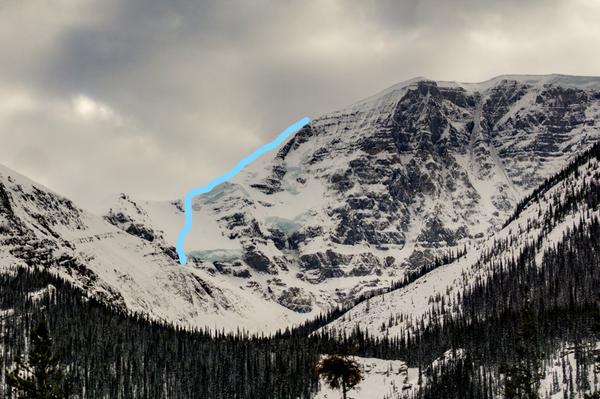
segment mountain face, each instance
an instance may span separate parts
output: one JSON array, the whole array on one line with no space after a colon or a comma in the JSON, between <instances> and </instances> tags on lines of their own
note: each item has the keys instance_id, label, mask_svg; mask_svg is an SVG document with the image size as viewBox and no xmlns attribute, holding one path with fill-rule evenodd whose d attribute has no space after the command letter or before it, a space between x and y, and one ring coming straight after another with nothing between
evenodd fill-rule
<instances>
[{"instance_id":1,"label":"mountain face","mask_svg":"<svg viewBox=\"0 0 600 399\"><path fill-rule=\"evenodd\" d=\"M251 293L236 289L199 269L180 265L174 248L168 246L161 236L143 228L129 225L125 228L126 221L117 217L109 219L110 223L78 207L69 200L7 168L0 166L0 273L10 272L19 266L47 268L74 283L88 295L95 297L117 308L146 314L153 318L184 326L217 326L233 330L239 326L248 329L269 331L296 322L296 312L272 303L265 303Z\"/></svg>"},{"instance_id":2,"label":"mountain face","mask_svg":"<svg viewBox=\"0 0 600 399\"><path fill-rule=\"evenodd\" d=\"M431 262L433 258L495 234L520 199L598 139L600 132L600 78L552 76L502 76L480 84L436 82L421 77L396 85L370 98L312 121L287 141L277 152L269 153L243 170L238 176L193 200L193 226L184 247L189 260L196 268L246 286L265 298L297 312L306 312L357 297L365 291L389 285L410 270ZM172 247L183 224L182 201L158 203L134 200L121 195L99 210L104 219L123 230L149 240L159 235Z\"/></svg>"},{"instance_id":3,"label":"mountain face","mask_svg":"<svg viewBox=\"0 0 600 399\"><path fill-rule=\"evenodd\" d=\"M149 202L118 194L104 202L94 215L75 206L70 201L8 169L0 169L1 265L22 264L49 266L78 283L87 292L125 308L179 324L235 329L239 326L255 331L268 331L298 323L340 303L348 302L369 291L384 287L437 258L480 243L497 233L520 199L596 141L600 134L600 78L550 76L502 76L480 84L433 81L417 77L336 112L313 120L278 148L246 167L238 176L193 200L193 226L184 243L189 264L180 266L173 247L185 220L182 201Z\"/></svg>"},{"instance_id":4,"label":"mountain face","mask_svg":"<svg viewBox=\"0 0 600 399\"><path fill-rule=\"evenodd\" d=\"M600 240L600 143L582 154L561 172L550 177L519 202L501 230L488 239L467 244L467 253L457 259L437 267L410 283L368 302L361 303L324 328L336 334L349 333L355 329L370 330L374 336L403 336L422 333L423 329L446 324L454 325L461 316L469 319L466 324L478 319L486 321L508 310L518 310L522 299L523 286L527 285L536 307L545 307L541 314L545 316L560 307L570 308L574 314L576 306L594 304L600 283L600 275L596 272L600 265L597 255Z\"/></svg>"}]
</instances>

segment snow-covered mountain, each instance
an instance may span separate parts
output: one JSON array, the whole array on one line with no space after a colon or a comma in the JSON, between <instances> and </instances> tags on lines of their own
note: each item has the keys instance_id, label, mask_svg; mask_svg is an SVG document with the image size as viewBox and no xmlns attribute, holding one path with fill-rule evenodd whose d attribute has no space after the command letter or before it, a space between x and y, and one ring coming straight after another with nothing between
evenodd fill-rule
<instances>
[{"instance_id":1,"label":"snow-covered mountain","mask_svg":"<svg viewBox=\"0 0 600 399\"><path fill-rule=\"evenodd\" d=\"M86 291L122 307L176 323L235 330L238 326L254 331L270 331L306 320L319 312L401 279L405 274L452 250L480 248L500 230L520 199L600 138L600 78L553 76L503 76L479 84L437 82L417 77L336 112L316 119L289 138L279 150L269 152L245 168L238 176L193 200L193 226L184 243L189 263L181 267L173 247L184 224L183 200L156 202L133 199L123 193L109 198L95 210L96 216L75 206L70 201L8 169L1 168L2 229L1 264L42 264L76 281Z\"/></svg>"},{"instance_id":2,"label":"snow-covered mountain","mask_svg":"<svg viewBox=\"0 0 600 399\"><path fill-rule=\"evenodd\" d=\"M490 281L494 275L508 272L507 263L519 261L519 257L528 257L529 266L534 264L541 268L546 258L553 256L552 250L579 226L588 226L595 219L600 221L600 207L589 205L582 197L600 188L600 160L594 156L561 175L555 176L544 186L537 189L521 203L504 228L488 239L467 245L467 254L452 262L438 267L402 288L374 297L368 301L364 301L324 328L332 331L336 334L350 333L357 328L383 338L387 336L403 336L422 329L432 323L443 323L443 319L474 312L465 308L464 301L465 297ZM591 279L577 287L582 296L598 290ZM506 291L497 293L505 298L507 303L517 302L519 293L511 292L506 286ZM483 310L478 316L483 316L490 310ZM547 295L540 294L541 299L547 299ZM576 197L576 205L569 204ZM600 155L598 147L595 155ZM599 197L596 192L594 202ZM555 216L560 210L561 216Z\"/></svg>"},{"instance_id":3,"label":"snow-covered mountain","mask_svg":"<svg viewBox=\"0 0 600 399\"><path fill-rule=\"evenodd\" d=\"M191 264L200 270L229 279L232 286L254 290L260 297L298 312L309 312L351 299L369 290L388 286L409 271L429 262L435 257L494 236L520 199L600 138L600 78L550 75L546 76L501 76L480 84L438 82L416 77L339 111L316 119L289 139L279 150L268 153L244 169L237 177L194 199L193 227L183 246ZM182 201L150 202L119 195L104 203L98 212L105 220L132 234L150 240L156 236L172 247L184 223Z\"/></svg>"},{"instance_id":4,"label":"snow-covered mountain","mask_svg":"<svg viewBox=\"0 0 600 399\"><path fill-rule=\"evenodd\" d=\"M142 313L183 326L235 329L239 327L250 330L270 331L304 320L305 316L274 303L262 300L250 291L237 288L230 283L197 268L179 264L174 248L170 247L158 236L151 239L146 235L143 239L122 230L89 212L78 207L69 200L5 167L0 166L0 270L5 271L20 265L49 268L82 288L85 292L119 308Z\"/></svg>"}]
</instances>

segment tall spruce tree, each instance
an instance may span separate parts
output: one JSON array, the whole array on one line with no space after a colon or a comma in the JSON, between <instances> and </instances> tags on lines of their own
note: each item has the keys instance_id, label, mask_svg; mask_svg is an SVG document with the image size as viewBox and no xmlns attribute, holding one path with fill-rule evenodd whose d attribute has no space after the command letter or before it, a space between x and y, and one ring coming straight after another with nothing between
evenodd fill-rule
<instances>
[{"instance_id":1,"label":"tall spruce tree","mask_svg":"<svg viewBox=\"0 0 600 399\"><path fill-rule=\"evenodd\" d=\"M600 335L600 312L597 307L596 310L592 312L591 316L593 320L591 328L591 331L597 335ZM590 394L585 394L584 397L586 399L600 399L600 390ZM600 373L600 354L595 359L595 373ZM600 301L600 294L598 298Z\"/></svg>"},{"instance_id":2,"label":"tall spruce tree","mask_svg":"<svg viewBox=\"0 0 600 399\"><path fill-rule=\"evenodd\" d=\"M18 399L60 399L64 397L64 394L58 385L63 376L59 366L59 356L53 355L52 350L52 339L45 320L41 320L38 324L36 328L32 329L30 335L33 348L28 352L28 357L25 361L18 355L13 356L16 364L14 371L5 370L5 379L9 389L9 398L12 398L12 391L15 390Z\"/></svg>"},{"instance_id":3,"label":"tall spruce tree","mask_svg":"<svg viewBox=\"0 0 600 399\"><path fill-rule=\"evenodd\" d=\"M360 366L356 361L349 358L353 351L345 351L340 353L325 356L320 358L315 367L316 374L323 378L328 385L333 389L342 389L343 399L347 399L347 391L355 387L363 378L362 372Z\"/></svg>"},{"instance_id":4,"label":"tall spruce tree","mask_svg":"<svg viewBox=\"0 0 600 399\"><path fill-rule=\"evenodd\" d=\"M521 309L521 315L522 323L519 327L516 337L515 348L517 356L517 360L516 364L510 366L504 365L499 368L499 372L505 375L505 379L504 394L506 399L539 399L538 388L539 381L544 378L545 374L540 372L541 364L544 355L536 349L537 331L535 317L531 302L527 293L525 293L524 303Z\"/></svg>"}]
</instances>

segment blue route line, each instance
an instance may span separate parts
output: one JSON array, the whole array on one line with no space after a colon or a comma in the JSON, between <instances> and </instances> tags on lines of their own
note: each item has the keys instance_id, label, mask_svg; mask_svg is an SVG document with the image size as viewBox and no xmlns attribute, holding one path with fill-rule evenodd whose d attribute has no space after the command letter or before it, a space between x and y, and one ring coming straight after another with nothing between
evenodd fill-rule
<instances>
[{"instance_id":1,"label":"blue route line","mask_svg":"<svg viewBox=\"0 0 600 399\"><path fill-rule=\"evenodd\" d=\"M215 186L232 178L238 173L247 165L255 160L261 155L267 151L275 148L281 144L287 137L310 122L310 118L304 118L289 127L273 141L261 147L249 156L243 159L229 172L212 180L210 183L205 186L194 189L187 193L184 202L184 207L186 219L184 228L181 231L177 240L176 249L179 256L180 262L183 266L187 263L187 259L183 249L183 243L192 226L192 215L191 200L197 195L210 192Z\"/></svg>"}]
</instances>

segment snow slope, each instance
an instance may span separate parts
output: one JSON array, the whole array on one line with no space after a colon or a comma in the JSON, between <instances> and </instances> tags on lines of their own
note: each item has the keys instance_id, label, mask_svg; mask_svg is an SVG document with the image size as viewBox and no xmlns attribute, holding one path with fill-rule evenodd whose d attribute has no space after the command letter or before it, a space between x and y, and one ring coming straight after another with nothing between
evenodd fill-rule
<instances>
[{"instance_id":1,"label":"snow slope","mask_svg":"<svg viewBox=\"0 0 600 399\"><path fill-rule=\"evenodd\" d=\"M270 332L302 321L311 314L300 314L263 299L252 287L246 287L244 279L239 279L241 288L236 287L231 281L192 266L182 266L159 238L151 242L127 233L85 210L79 208L67 199L5 167L0 166L0 189L2 204L0 211L0 267L6 269L17 265L55 268L61 276L74 282L91 295L101 298L114 305L184 326L233 330L243 328L254 332L263 331Z\"/></svg>"}]
</instances>

